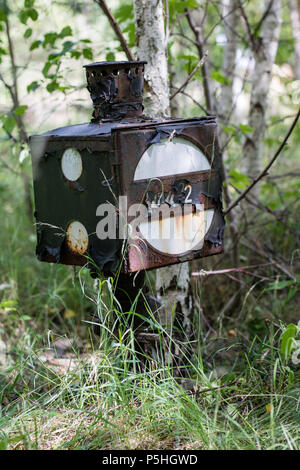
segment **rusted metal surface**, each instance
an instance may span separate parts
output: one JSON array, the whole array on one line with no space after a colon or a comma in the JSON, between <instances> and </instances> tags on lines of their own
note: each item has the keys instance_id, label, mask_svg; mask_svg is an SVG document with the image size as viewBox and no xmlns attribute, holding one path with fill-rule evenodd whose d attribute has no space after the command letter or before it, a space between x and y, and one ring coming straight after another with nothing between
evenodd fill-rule
<instances>
[{"instance_id":1,"label":"rusted metal surface","mask_svg":"<svg viewBox=\"0 0 300 470\"><path fill-rule=\"evenodd\" d=\"M190 200L191 204L204 204L204 210L215 209L212 222L206 234L202 245L181 254L166 253L157 249L140 234L140 239L129 240L128 255L126 259L125 269L130 273L142 269L150 269L196 258L217 254L223 252L223 243L224 219L222 215L222 184L218 151L218 145L216 132L217 128L215 120L211 117L197 120L174 121L170 120L159 124L148 125L138 129L114 129L116 156L122 168L122 194L128 195L128 206L138 203L147 204L147 199L153 200L159 195L161 205L166 201L171 190L174 196L172 201L176 204L183 204L187 194L181 189L186 187L183 182L191 186ZM135 170L143 154L150 145L160 142L161 138L177 135L190 141L201 149L211 165L211 170L166 176L145 180L134 181ZM176 224L184 225L184 220L179 217ZM130 162L127 166L120 162L127 161L130 154ZM155 215L152 211L151 217L155 219Z\"/></svg>"},{"instance_id":2,"label":"rusted metal surface","mask_svg":"<svg viewBox=\"0 0 300 470\"><path fill-rule=\"evenodd\" d=\"M219 254L223 252L223 243L220 245L216 245L206 241L204 241L204 247L199 251L191 251L182 255L170 255L160 252L154 248L149 246L142 240L136 240L129 245L128 255L125 261L126 265L126 272L135 272L141 270L147 270L159 267L163 267L172 264L188 261L199 258Z\"/></svg>"},{"instance_id":3,"label":"rusted metal surface","mask_svg":"<svg viewBox=\"0 0 300 470\"><path fill-rule=\"evenodd\" d=\"M187 185L191 186L189 197L194 204L203 202L204 200L207 205L212 201L218 201L220 197L220 182L221 184L219 173L214 170L212 170L194 173L187 173L146 180L133 181L129 188L130 199L132 203L147 203L147 197L154 199L156 194L160 196L160 202L162 203L167 199L170 192L170 190L173 194L174 203L183 204L187 196L187 192L185 189Z\"/></svg>"},{"instance_id":4,"label":"rusted metal surface","mask_svg":"<svg viewBox=\"0 0 300 470\"><path fill-rule=\"evenodd\" d=\"M88 233L86 229L82 223L78 221L72 221L68 226L66 232L66 242L71 251L80 255L84 254L87 251L89 239L88 237Z\"/></svg>"},{"instance_id":5,"label":"rusted metal surface","mask_svg":"<svg viewBox=\"0 0 300 470\"><path fill-rule=\"evenodd\" d=\"M150 118L142 115L142 88L143 62L97 63L86 66L88 85L94 105L93 122L56 129L30 139L32 153L38 241L36 254L40 260L67 264L82 265L87 263L87 256L93 260L94 265L89 267L94 272L97 268L105 272L116 271L122 259L121 251L123 240L99 239L95 232L99 219L96 215L97 206L108 202L115 206L119 196L128 196L128 206L139 202L148 208L159 200L159 205L169 203L171 193L173 203L183 207L188 197L190 207L202 203L204 211L214 211L210 227L204 237L203 246L178 254L168 254L158 250L143 238L142 233L139 240L129 240L129 246L122 270L126 273L163 266L219 253L223 250L224 219L222 213L222 185L217 138L217 125L214 116L186 119ZM184 139L198 148L209 162L211 170L177 173L175 164L173 174L159 178L134 181L136 168L146 150L151 146L174 137ZM79 220L85 229L80 234L71 224ZM74 157L63 157L68 149L74 149ZM155 221L155 211L151 212Z\"/></svg>"},{"instance_id":6,"label":"rusted metal surface","mask_svg":"<svg viewBox=\"0 0 300 470\"><path fill-rule=\"evenodd\" d=\"M101 119L122 119L128 117L141 116L143 109L142 99L143 87L143 79L144 61L138 61L134 62L97 62L85 66L89 91L94 105L93 122L97 122Z\"/></svg>"}]
</instances>

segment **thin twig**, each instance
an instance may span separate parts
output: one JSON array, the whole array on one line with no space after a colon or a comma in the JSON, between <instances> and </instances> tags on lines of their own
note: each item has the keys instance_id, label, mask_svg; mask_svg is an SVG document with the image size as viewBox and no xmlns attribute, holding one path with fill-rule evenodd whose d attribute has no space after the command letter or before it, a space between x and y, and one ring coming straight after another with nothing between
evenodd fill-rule
<instances>
[{"instance_id":1,"label":"thin twig","mask_svg":"<svg viewBox=\"0 0 300 470\"><path fill-rule=\"evenodd\" d=\"M229 205L229 206L224 213L224 215L227 215L232 209L238 205L241 200L245 198L249 191L251 191L256 184L266 175L269 169L273 164L277 158L280 154L286 144L288 139L293 131L299 119L300 115L300 108L292 124L283 141L275 153L273 157L267 165L261 172L253 181L241 194L233 203Z\"/></svg>"},{"instance_id":2,"label":"thin twig","mask_svg":"<svg viewBox=\"0 0 300 470\"><path fill-rule=\"evenodd\" d=\"M237 384L237 380L235 380L233 381L228 383L220 386L211 388L207 388L200 390L196 390L192 391L192 390L187 391L187 393L188 395L197 396L201 394L215 391L228 387L232 386Z\"/></svg>"},{"instance_id":3,"label":"thin twig","mask_svg":"<svg viewBox=\"0 0 300 470\"><path fill-rule=\"evenodd\" d=\"M11 68L11 73L13 81L13 85L9 86L4 80L2 76L1 79L6 87L7 87L10 93L12 99L13 105L13 110L17 108L20 105L18 91L18 76L17 71L18 67L17 67L15 59L14 48L12 39L11 34L10 24L8 16L6 16L5 20L6 34L8 43L9 53ZM22 143L26 142L28 138L23 119L22 115L15 115L15 119L16 119L19 136L19 138Z\"/></svg>"},{"instance_id":4,"label":"thin twig","mask_svg":"<svg viewBox=\"0 0 300 470\"><path fill-rule=\"evenodd\" d=\"M274 262L269 262L271 263L266 263L262 264L254 265L247 266L235 268L230 268L222 270L208 271L203 270L199 272L192 272L192 276L204 276L221 274L225 274L231 272L244 272L245 270L254 269L261 267L265 267L268 266L273 265L276 263Z\"/></svg>"},{"instance_id":5,"label":"thin twig","mask_svg":"<svg viewBox=\"0 0 300 470\"><path fill-rule=\"evenodd\" d=\"M293 274L284 266L278 261L278 256L276 257L273 252L273 254L268 253L267 247L265 245L262 250L262 248L258 241L256 240L251 239L251 240L246 237L246 239L251 243L247 243L242 240L241 239L241 244L257 254L258 254L265 258L270 260L276 267L290 278L294 280L296 280L295 275Z\"/></svg>"},{"instance_id":6,"label":"thin twig","mask_svg":"<svg viewBox=\"0 0 300 470\"><path fill-rule=\"evenodd\" d=\"M263 204L254 196L252 196L253 200L247 196L245 196L246 201L253 206L272 215L277 221L293 234L295 237L300 238L300 232L295 229L289 225L284 221L282 216L275 211L272 210L267 206ZM232 185L233 188L239 193L240 193L240 191Z\"/></svg>"},{"instance_id":7,"label":"thin twig","mask_svg":"<svg viewBox=\"0 0 300 470\"><path fill-rule=\"evenodd\" d=\"M103 0L94 0L96 4L100 5L99 6L107 17L115 33L118 38L125 53L129 61L134 61L135 59L122 32L115 18L106 4L107 3Z\"/></svg>"},{"instance_id":8,"label":"thin twig","mask_svg":"<svg viewBox=\"0 0 300 470\"><path fill-rule=\"evenodd\" d=\"M206 51L201 59L196 66L189 75L183 84L171 95L170 100L171 100L186 87L189 82L200 68L204 63L207 57L208 53L208 51Z\"/></svg>"},{"instance_id":9,"label":"thin twig","mask_svg":"<svg viewBox=\"0 0 300 470\"><path fill-rule=\"evenodd\" d=\"M300 171L295 170L295 171L282 174L272 175L266 175L266 178L269 179L279 179L289 177L299 177L300 175Z\"/></svg>"},{"instance_id":10,"label":"thin twig","mask_svg":"<svg viewBox=\"0 0 300 470\"><path fill-rule=\"evenodd\" d=\"M253 37L255 38L257 33L259 30L266 17L267 17L273 4L274 0L270 0L269 4L262 16L260 20L257 24L253 33Z\"/></svg>"},{"instance_id":11,"label":"thin twig","mask_svg":"<svg viewBox=\"0 0 300 470\"><path fill-rule=\"evenodd\" d=\"M240 0L239 5L240 9L242 17L243 17L246 29L247 35L248 33L249 40L252 46L253 50L257 49L256 48L256 43L255 38L251 30L250 24L247 16L242 3Z\"/></svg>"},{"instance_id":12,"label":"thin twig","mask_svg":"<svg viewBox=\"0 0 300 470\"><path fill-rule=\"evenodd\" d=\"M185 96L186 96L193 101L193 103L199 107L206 115L209 115L208 111L197 101L189 94L185 91L181 90L180 93ZM171 85L170 84L170 88L173 89L178 90L176 89L178 88Z\"/></svg>"},{"instance_id":13,"label":"thin twig","mask_svg":"<svg viewBox=\"0 0 300 470\"><path fill-rule=\"evenodd\" d=\"M190 27L194 35L197 42L197 46L199 57L203 57L203 51L204 43L202 33L202 28L196 24L192 16L192 12L189 10L187 10L187 19ZM204 92L206 104L206 108L210 114L213 112L213 102L211 94L209 79L208 77L209 73L208 69L207 64L204 63L204 65L202 69L203 85Z\"/></svg>"}]
</instances>

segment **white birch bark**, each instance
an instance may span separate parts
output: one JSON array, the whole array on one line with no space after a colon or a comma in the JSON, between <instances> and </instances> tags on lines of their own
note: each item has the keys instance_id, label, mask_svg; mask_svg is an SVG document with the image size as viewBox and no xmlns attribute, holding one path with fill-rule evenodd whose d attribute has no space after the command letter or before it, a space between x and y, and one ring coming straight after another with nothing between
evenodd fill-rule
<instances>
[{"instance_id":1,"label":"white birch bark","mask_svg":"<svg viewBox=\"0 0 300 470\"><path fill-rule=\"evenodd\" d=\"M153 117L167 115L169 112L169 92L168 69L166 52L164 20L164 16L162 0L134 0L134 10L136 30L136 38L138 49L137 54L139 60L146 60L148 63L145 68L145 78L150 87L145 87L144 99L145 113ZM187 262L181 264L157 269L156 274L156 286L157 296L162 304L162 310L160 312L160 323L169 325L174 321L171 317L172 312L177 311L182 314L183 320L187 334L189 334L190 328L190 318L192 314L192 297L190 294L190 283L189 266Z\"/></svg>"},{"instance_id":2,"label":"white birch bark","mask_svg":"<svg viewBox=\"0 0 300 470\"><path fill-rule=\"evenodd\" d=\"M254 70L252 78L252 86L248 124L254 130L247 135L243 149L243 155L246 174L253 178L261 171L262 163L263 140L265 131L266 121L266 112L269 92L272 75L272 70L277 50L281 24L281 0L273 0L270 9L261 26L261 34L255 41L255 47L253 51L255 61ZM264 5L265 10L270 6L270 0L265 0ZM258 184L254 189L258 196Z\"/></svg>"},{"instance_id":3,"label":"white birch bark","mask_svg":"<svg viewBox=\"0 0 300 470\"><path fill-rule=\"evenodd\" d=\"M138 60L143 60L147 61L144 74L146 82L144 96L145 113L153 117L157 116L168 115L169 111L169 91L168 70L165 43L164 17L162 0L134 0L134 10Z\"/></svg>"},{"instance_id":4,"label":"white birch bark","mask_svg":"<svg viewBox=\"0 0 300 470\"><path fill-rule=\"evenodd\" d=\"M294 65L295 78L300 81L300 8L299 3L295 0L289 0L289 4L291 21L293 35L294 39L295 59L295 67Z\"/></svg>"}]
</instances>

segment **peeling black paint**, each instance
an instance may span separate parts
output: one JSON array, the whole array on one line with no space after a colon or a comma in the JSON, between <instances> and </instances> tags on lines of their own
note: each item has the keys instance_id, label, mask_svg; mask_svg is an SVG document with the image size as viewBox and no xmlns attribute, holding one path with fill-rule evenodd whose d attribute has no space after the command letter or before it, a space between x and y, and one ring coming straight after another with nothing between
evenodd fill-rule
<instances>
[{"instance_id":1,"label":"peeling black paint","mask_svg":"<svg viewBox=\"0 0 300 470\"><path fill-rule=\"evenodd\" d=\"M118 62L94 63L86 66L86 72L88 85L87 88L90 93L94 108L92 122L99 122L99 120L107 118L114 120L119 120L129 116L141 116L143 109L142 99L143 87L143 70L145 62Z\"/></svg>"},{"instance_id":2,"label":"peeling black paint","mask_svg":"<svg viewBox=\"0 0 300 470\"><path fill-rule=\"evenodd\" d=\"M38 223L37 230L37 242L36 253L37 257L40 261L44 261L45 258L48 254L55 259L58 264L61 260L61 249L63 244L65 240L65 235L63 232L59 233L59 228L50 227L46 224Z\"/></svg>"},{"instance_id":3,"label":"peeling black paint","mask_svg":"<svg viewBox=\"0 0 300 470\"><path fill-rule=\"evenodd\" d=\"M205 236L205 240L210 242L215 245L222 245L223 241L224 232L225 226L225 220L222 212L220 211L215 211L211 225L208 231Z\"/></svg>"},{"instance_id":4,"label":"peeling black paint","mask_svg":"<svg viewBox=\"0 0 300 470\"><path fill-rule=\"evenodd\" d=\"M214 117L208 117L204 119L195 118L198 120L194 121L195 122L177 123L172 124L162 125L156 128L155 135L150 139L150 144L159 143L161 139L170 138L171 136L171 139L176 136L180 136L186 128L190 128L194 126L198 127L202 125L206 125L210 123L214 123L215 121Z\"/></svg>"}]
</instances>

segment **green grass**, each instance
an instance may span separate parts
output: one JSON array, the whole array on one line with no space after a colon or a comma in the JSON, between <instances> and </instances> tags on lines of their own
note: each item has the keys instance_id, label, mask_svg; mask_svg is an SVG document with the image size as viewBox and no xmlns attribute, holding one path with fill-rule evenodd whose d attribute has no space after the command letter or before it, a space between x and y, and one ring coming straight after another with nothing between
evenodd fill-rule
<instances>
[{"instance_id":1,"label":"green grass","mask_svg":"<svg viewBox=\"0 0 300 470\"><path fill-rule=\"evenodd\" d=\"M159 342L156 356L146 355L142 358L136 353L131 324L134 312L123 315L113 308L113 292L105 280L96 287L87 270L40 263L34 258L35 240L34 228L24 215L22 187L19 180L8 172L0 179L2 195L0 245L0 365L0 448L12 449L300 449L300 380L300 368L291 362L291 355L282 357L280 339L286 323L298 321L296 284L270 288L270 282L246 278L249 286L243 292L242 302L231 315L218 315L235 288L235 283L225 278L209 279L197 286L198 301L205 313L207 323L202 322L199 307L195 314L195 329L197 336L189 349L185 343L180 344L179 358L184 377L180 377L177 366L170 355L167 362L163 360L165 349ZM151 311L145 326L152 326L171 348L175 339L157 323ZM53 343L60 338L78 338L77 344L62 351L52 349ZM274 281L283 279L271 266L267 273ZM93 320L101 325L100 337L93 332ZM120 321L112 336L111 328L116 318Z\"/></svg>"},{"instance_id":2,"label":"green grass","mask_svg":"<svg viewBox=\"0 0 300 470\"><path fill-rule=\"evenodd\" d=\"M0 422L2 447L29 449L247 449L300 449L299 418L299 370L292 381L282 362L272 336L261 340L255 339L248 351L241 354L239 366L233 367L220 379L193 358L189 365L189 391L183 386L187 381L176 379L171 369L151 360L146 367L136 363L136 372L133 367L134 353L126 342L107 343L85 355L73 351L71 366L63 368L57 357L48 365L40 359L42 355L41 349L30 343L30 334L26 331L24 344L16 346L12 352L12 363L2 376L2 414Z\"/></svg>"}]
</instances>

